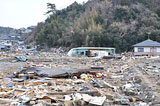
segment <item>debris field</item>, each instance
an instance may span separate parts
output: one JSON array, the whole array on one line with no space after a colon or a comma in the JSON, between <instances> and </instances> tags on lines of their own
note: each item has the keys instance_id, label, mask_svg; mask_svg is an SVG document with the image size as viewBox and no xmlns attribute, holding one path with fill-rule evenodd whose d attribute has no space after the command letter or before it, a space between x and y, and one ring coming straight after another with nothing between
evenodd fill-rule
<instances>
[{"instance_id":1,"label":"debris field","mask_svg":"<svg viewBox=\"0 0 160 106\"><path fill-rule=\"evenodd\" d=\"M160 104L160 57L138 57L124 56L120 59L107 59L75 57L69 57L55 53L46 52L36 53L15 53L1 54L0 59L0 85L0 106L159 106Z\"/></svg>"}]
</instances>

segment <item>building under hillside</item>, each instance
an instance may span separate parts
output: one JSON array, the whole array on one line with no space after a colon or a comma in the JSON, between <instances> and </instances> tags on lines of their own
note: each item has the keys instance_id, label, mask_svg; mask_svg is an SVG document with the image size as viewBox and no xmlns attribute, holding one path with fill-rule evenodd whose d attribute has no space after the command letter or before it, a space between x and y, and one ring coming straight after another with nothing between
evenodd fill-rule
<instances>
[{"instance_id":1,"label":"building under hillside","mask_svg":"<svg viewBox=\"0 0 160 106\"><path fill-rule=\"evenodd\" d=\"M137 44L133 45L134 49L134 55L137 56L160 56L160 43L159 42L148 39L144 41Z\"/></svg>"}]
</instances>

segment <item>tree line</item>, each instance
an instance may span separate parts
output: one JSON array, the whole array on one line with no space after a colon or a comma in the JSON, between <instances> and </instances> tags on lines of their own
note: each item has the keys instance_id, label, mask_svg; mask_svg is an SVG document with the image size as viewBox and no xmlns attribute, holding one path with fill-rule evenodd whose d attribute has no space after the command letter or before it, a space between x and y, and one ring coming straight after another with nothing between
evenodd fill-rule
<instances>
[{"instance_id":1,"label":"tree line","mask_svg":"<svg viewBox=\"0 0 160 106\"><path fill-rule=\"evenodd\" d=\"M153 40L160 41L160 4L160 0L89 0L87 3L79 4L75 2L66 8L61 10L57 10L55 5L50 3L47 4L48 10L46 13L48 17L43 25L40 22L37 26L36 30L33 35L37 45L52 47L78 47L82 46L109 47L115 47L118 52L131 51L134 44L145 40L149 37Z\"/></svg>"}]
</instances>

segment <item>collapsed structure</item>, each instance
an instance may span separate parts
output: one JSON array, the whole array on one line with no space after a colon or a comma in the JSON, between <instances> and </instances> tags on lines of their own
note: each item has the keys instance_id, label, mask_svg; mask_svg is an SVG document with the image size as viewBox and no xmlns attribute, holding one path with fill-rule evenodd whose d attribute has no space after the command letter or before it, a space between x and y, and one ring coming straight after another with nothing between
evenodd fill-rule
<instances>
[{"instance_id":1,"label":"collapsed structure","mask_svg":"<svg viewBox=\"0 0 160 106\"><path fill-rule=\"evenodd\" d=\"M71 49L68 53L68 56L77 57L99 57L110 56L114 56L115 54L115 48L111 48L99 47L78 47L80 48L75 48Z\"/></svg>"}]
</instances>

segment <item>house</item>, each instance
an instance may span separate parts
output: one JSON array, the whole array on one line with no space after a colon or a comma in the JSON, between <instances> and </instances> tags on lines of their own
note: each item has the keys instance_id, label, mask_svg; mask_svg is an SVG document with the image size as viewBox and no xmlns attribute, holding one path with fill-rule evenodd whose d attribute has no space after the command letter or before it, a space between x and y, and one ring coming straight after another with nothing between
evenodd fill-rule
<instances>
[{"instance_id":1,"label":"house","mask_svg":"<svg viewBox=\"0 0 160 106\"><path fill-rule=\"evenodd\" d=\"M79 48L75 48L71 49L68 53L68 56L77 57L98 57L111 56L115 55L115 48L111 48L99 47L77 47Z\"/></svg>"},{"instance_id":2,"label":"house","mask_svg":"<svg viewBox=\"0 0 160 106\"><path fill-rule=\"evenodd\" d=\"M32 32L33 30L36 26L32 26L25 28L21 28L17 30L17 33L20 34L24 34Z\"/></svg>"},{"instance_id":3,"label":"house","mask_svg":"<svg viewBox=\"0 0 160 106\"><path fill-rule=\"evenodd\" d=\"M134 55L137 56L160 56L160 43L159 42L148 39L144 41L137 44L133 45L134 49Z\"/></svg>"}]
</instances>

